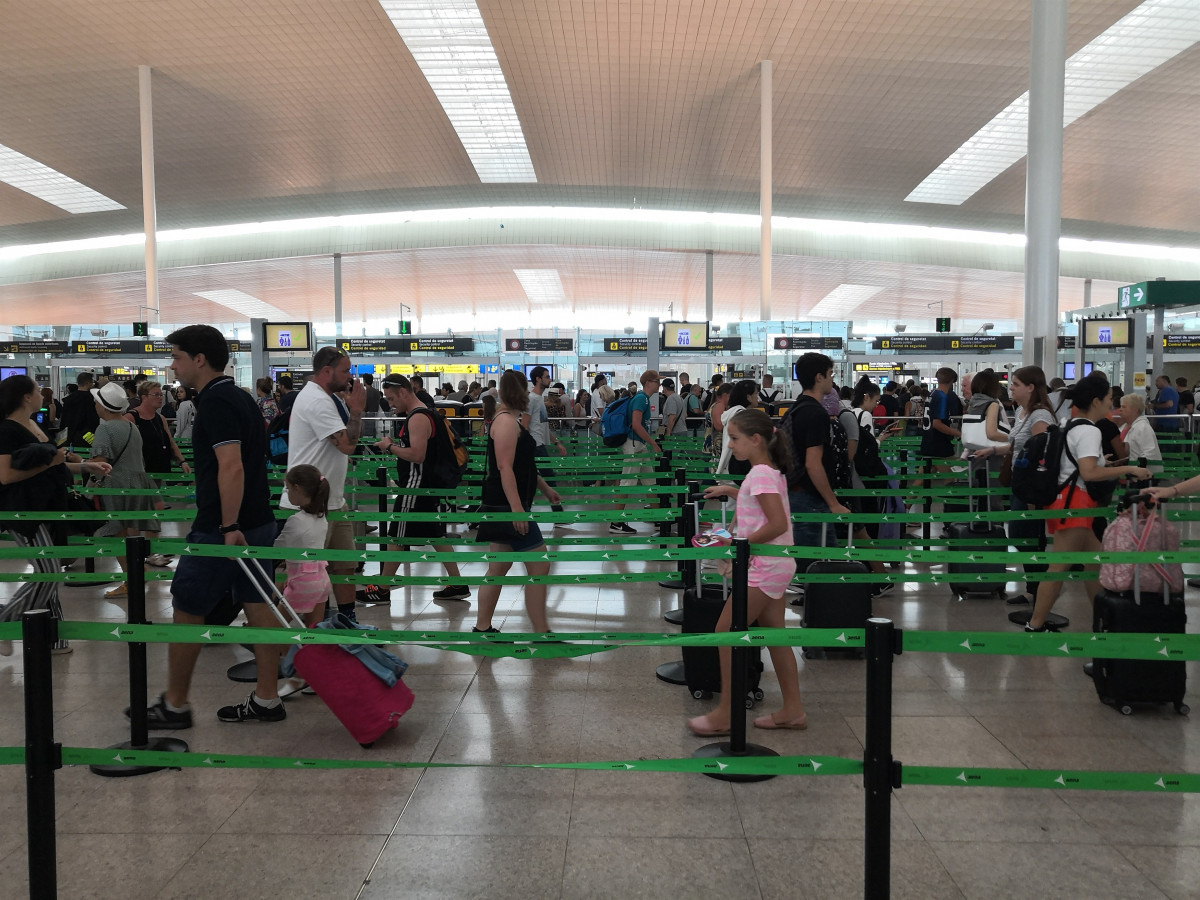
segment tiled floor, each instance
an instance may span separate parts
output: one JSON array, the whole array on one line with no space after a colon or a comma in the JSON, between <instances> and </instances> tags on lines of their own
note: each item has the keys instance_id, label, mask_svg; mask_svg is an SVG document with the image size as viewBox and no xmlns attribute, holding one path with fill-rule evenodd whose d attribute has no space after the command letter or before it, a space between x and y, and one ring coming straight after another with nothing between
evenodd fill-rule
<instances>
[{"instance_id":1,"label":"tiled floor","mask_svg":"<svg viewBox=\"0 0 1200 900\"><path fill-rule=\"evenodd\" d=\"M862 894L863 791L858 777L793 777L740 786L691 775L466 768L387 771L175 771L122 779L100 778L83 769L64 769L57 777L59 884L63 898L107 898L602 897L854 897ZM223 645L202 652L193 698L197 726L182 734L194 751L450 762L539 762L688 756L699 744L684 723L709 705L654 677L655 665L679 656L669 649L629 648L566 661L488 660L416 647L402 648L417 703L395 731L371 750L360 750L315 696L289 700L287 721L274 725L219 724L214 710L245 693L223 673L248 653ZM896 792L892 817L892 895L919 898L1200 897L1200 800L1198 796L907 787ZM1077 660L905 653L895 662L895 756L909 764L1200 772L1200 739L1195 724L1164 707L1124 717L1099 703ZM103 746L126 739L127 658L124 645L77 643L72 654L54 659L57 738L70 746ZM753 738L785 754L862 755L864 664L832 660L802 662L801 674L811 725L805 733L754 733ZM679 598L652 585L551 588L552 625L562 630L671 631L660 618ZM911 584L875 605L902 628L1009 630L1000 600L953 601L945 587ZM23 771L9 766L0 771L0 896L19 897L26 891ZM466 603L432 604L428 587L396 592L393 606L359 611L362 619L384 627L469 628L474 618ZM23 742L20 647L0 661L0 745ZM64 605L70 618L120 620L125 610L93 587L64 590ZM527 629L519 592L506 588L498 623L509 632ZM1088 619L1080 587L1071 587L1059 607L1081 625ZM165 649L150 647L151 691L165 683ZM151 586L151 619L167 619L166 584ZM779 694L768 671L767 704Z\"/></svg>"}]
</instances>

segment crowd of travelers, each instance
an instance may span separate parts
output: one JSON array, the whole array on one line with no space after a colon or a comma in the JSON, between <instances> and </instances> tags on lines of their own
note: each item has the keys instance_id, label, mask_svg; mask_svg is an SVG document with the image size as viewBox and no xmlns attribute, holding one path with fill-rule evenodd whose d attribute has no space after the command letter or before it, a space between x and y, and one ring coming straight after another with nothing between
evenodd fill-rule
<instances>
[{"instance_id":1,"label":"crowd of travelers","mask_svg":"<svg viewBox=\"0 0 1200 900\"><path fill-rule=\"evenodd\" d=\"M965 376L946 366L936 372L936 389L909 381L836 386L832 359L806 352L795 363L799 396L786 399L770 377L727 381L717 373L707 386L648 370L622 387L601 376L572 397L545 367L503 372L497 381L444 383L428 394L420 375L353 378L349 356L332 346L318 350L301 388L287 375L258 379L251 394L226 374L229 350L217 329L195 324L169 334L176 387L170 389L144 375L124 383L82 372L60 402L22 374L0 381L0 498L5 509L67 509L74 475L101 489L101 508L118 515L102 524L95 536L157 535L162 486L175 468L194 475L196 514L186 539L191 543L355 550L354 523L327 513L347 509L349 460L364 444L395 459L395 515L385 538L388 550L425 545L451 553L445 523L429 520L461 478L458 431L440 411L478 405L486 444L478 511L513 515L472 525L476 540L493 552L545 551L542 529L529 515L539 492L557 513L563 509L549 457L567 454L565 436L601 439L624 456L620 481L612 489L615 510L643 503L641 487L651 485L653 461L674 441L691 438L711 456L715 483L704 496L735 500L734 532L752 543L818 548L851 538L857 547L878 538L878 526L864 521L841 533L809 518L822 513L871 515L882 510L879 498L860 496L883 478L912 490L946 484L962 470L988 472L981 484L1005 484L1028 442L1059 425L1066 431L1053 508L1063 511L1062 519L1012 519L1008 537L1057 551L1099 551L1103 520L1089 512L1105 504L1102 484L1150 479L1162 467L1157 435L1189 427L1195 393L1160 375L1154 399L1118 392L1098 370L1069 386L1033 365L1017 368L1006 381L990 369ZM174 622L199 625L227 593L256 627L276 624L251 576L231 560L187 555L179 558L171 584ZM388 604L399 563L383 563L378 586L331 583L329 575L353 574L354 562L289 563L285 592L310 626L330 609L354 621L356 605ZM781 628L787 604L804 604L806 558L753 556L749 579L750 620ZM221 722L279 721L287 716L281 699L304 685L278 681L279 649L256 645L256 684L247 698L217 711ZM187 728L193 723L188 695L200 648L171 643L166 687L148 711L152 728ZM807 722L792 648L770 648L782 695L782 707L754 721L756 727L802 729ZM1046 566L1029 563L1023 592L1008 601L1031 606L1026 630L1044 631L1064 582L1039 578ZM287 434L287 468L279 506L288 516L278 523L268 486L269 442L278 432ZM882 460L881 445L899 435L919 437L919 470L896 474ZM473 632L491 634L501 586L487 583L479 588ZM730 703L726 692L714 710L689 722L692 731L705 736L729 732ZM524 605L534 631L550 633L544 583L524 587ZM10 529L21 546L52 545L64 536L48 522ZM59 609L53 585L20 590L3 615L36 603ZM436 601L463 602L472 597L455 562L445 562L452 583L432 594ZM626 516L617 516L607 526L613 536L638 534ZM547 575L551 563L531 560L524 565L530 576ZM512 563L491 560L486 575L505 575ZM1159 492L1189 493L1200 485L1195 479ZM1018 514L1030 506L1014 492L1006 505ZM155 554L146 563L168 567L174 558ZM721 651L722 678L729 676L729 653ZM1089 578L1084 589L1093 598L1099 585ZM880 579L874 597L893 588ZM125 581L106 596L125 596ZM178 442L193 449L189 465ZM730 627L727 608L717 628Z\"/></svg>"}]
</instances>

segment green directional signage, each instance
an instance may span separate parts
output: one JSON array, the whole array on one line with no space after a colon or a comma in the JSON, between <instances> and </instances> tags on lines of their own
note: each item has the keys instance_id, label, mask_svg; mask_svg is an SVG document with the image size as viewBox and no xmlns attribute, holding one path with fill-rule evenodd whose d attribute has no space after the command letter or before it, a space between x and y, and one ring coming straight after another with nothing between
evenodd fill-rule
<instances>
[{"instance_id":1,"label":"green directional signage","mask_svg":"<svg viewBox=\"0 0 1200 900\"><path fill-rule=\"evenodd\" d=\"M1156 308L1200 305L1200 281L1150 281L1123 286L1118 289L1118 307L1123 310L1133 310L1145 308Z\"/></svg>"}]
</instances>

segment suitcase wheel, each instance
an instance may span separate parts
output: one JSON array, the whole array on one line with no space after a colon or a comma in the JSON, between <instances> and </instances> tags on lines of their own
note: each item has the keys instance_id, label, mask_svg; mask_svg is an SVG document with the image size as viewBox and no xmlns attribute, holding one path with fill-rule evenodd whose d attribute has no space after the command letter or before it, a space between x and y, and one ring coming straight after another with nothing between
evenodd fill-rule
<instances>
[{"instance_id":1,"label":"suitcase wheel","mask_svg":"<svg viewBox=\"0 0 1200 900\"><path fill-rule=\"evenodd\" d=\"M765 696L764 692L760 689L756 689L753 691L753 695L756 702L761 702ZM1180 714L1187 714L1187 710L1184 706L1184 711Z\"/></svg>"},{"instance_id":2,"label":"suitcase wheel","mask_svg":"<svg viewBox=\"0 0 1200 900\"><path fill-rule=\"evenodd\" d=\"M1185 703L1179 702L1175 704L1175 710L1177 714L1185 716L1190 713L1190 707Z\"/></svg>"},{"instance_id":3,"label":"suitcase wheel","mask_svg":"<svg viewBox=\"0 0 1200 900\"><path fill-rule=\"evenodd\" d=\"M369 749L374 746L374 742L364 743L360 742L360 747L364 749Z\"/></svg>"},{"instance_id":4,"label":"suitcase wheel","mask_svg":"<svg viewBox=\"0 0 1200 900\"><path fill-rule=\"evenodd\" d=\"M748 696L745 700L745 708L748 710L752 710L755 705L755 701L753 696Z\"/></svg>"},{"instance_id":5,"label":"suitcase wheel","mask_svg":"<svg viewBox=\"0 0 1200 900\"><path fill-rule=\"evenodd\" d=\"M697 689L692 691L692 696L697 700L709 699L712 697L712 693L704 690Z\"/></svg>"},{"instance_id":6,"label":"suitcase wheel","mask_svg":"<svg viewBox=\"0 0 1200 900\"><path fill-rule=\"evenodd\" d=\"M805 659L814 660L819 660L828 658L823 648L806 648L803 654Z\"/></svg>"},{"instance_id":7,"label":"suitcase wheel","mask_svg":"<svg viewBox=\"0 0 1200 900\"><path fill-rule=\"evenodd\" d=\"M1128 716L1132 714L1133 709L1128 703L1120 705L1119 710L1122 715Z\"/></svg>"}]
</instances>

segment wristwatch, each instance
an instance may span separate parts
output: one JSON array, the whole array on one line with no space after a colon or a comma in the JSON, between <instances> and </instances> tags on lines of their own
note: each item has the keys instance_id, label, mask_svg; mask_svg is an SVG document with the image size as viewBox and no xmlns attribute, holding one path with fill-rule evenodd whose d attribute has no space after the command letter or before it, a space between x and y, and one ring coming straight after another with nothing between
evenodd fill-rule
<instances>
[{"instance_id":1,"label":"wristwatch","mask_svg":"<svg viewBox=\"0 0 1200 900\"><path fill-rule=\"evenodd\" d=\"M218 527L218 533L222 535L241 530L240 522L235 522L228 525L223 525Z\"/></svg>"}]
</instances>

